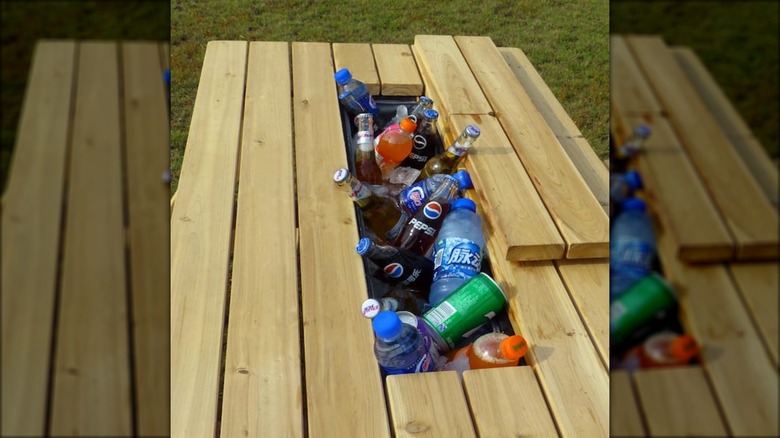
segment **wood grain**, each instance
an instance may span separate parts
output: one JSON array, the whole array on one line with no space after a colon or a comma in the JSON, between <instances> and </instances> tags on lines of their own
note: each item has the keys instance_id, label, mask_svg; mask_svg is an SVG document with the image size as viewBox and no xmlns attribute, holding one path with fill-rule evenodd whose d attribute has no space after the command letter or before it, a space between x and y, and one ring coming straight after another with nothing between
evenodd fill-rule
<instances>
[{"instance_id":1,"label":"wood grain","mask_svg":"<svg viewBox=\"0 0 780 438\"><path fill-rule=\"evenodd\" d=\"M469 413L468 406L456 371L387 376L387 392L390 410L393 418L395 437L476 437Z\"/></svg>"},{"instance_id":2,"label":"wood grain","mask_svg":"<svg viewBox=\"0 0 780 438\"><path fill-rule=\"evenodd\" d=\"M297 272L293 167L291 88L288 44L283 42L250 42L241 153L241 163L231 289L221 426L221 436L303 436L302 394Z\"/></svg>"},{"instance_id":3,"label":"wood grain","mask_svg":"<svg viewBox=\"0 0 780 438\"><path fill-rule=\"evenodd\" d=\"M2 255L0 259L2 290L0 294L2 301L2 368L0 388L3 400L0 427L3 436L44 436L46 420L47 388L49 381L50 354L58 271L62 214L73 87L77 45L71 41L41 41L35 46L17 133L13 159L2 204Z\"/></svg>"},{"instance_id":4,"label":"wood grain","mask_svg":"<svg viewBox=\"0 0 780 438\"><path fill-rule=\"evenodd\" d=\"M172 399L171 422L172 436L185 437L210 435L214 433L217 417L217 401L220 382L220 368L229 257L231 241L236 173L246 68L247 42L212 41L208 43L204 60L182 168L174 214L171 219L171 392Z\"/></svg>"},{"instance_id":5,"label":"wood grain","mask_svg":"<svg viewBox=\"0 0 780 438\"><path fill-rule=\"evenodd\" d=\"M372 49L381 84L381 94L387 96L419 96L423 94L424 88L413 55L409 46L404 44L373 44Z\"/></svg>"},{"instance_id":6,"label":"wood grain","mask_svg":"<svg viewBox=\"0 0 780 438\"><path fill-rule=\"evenodd\" d=\"M292 45L294 131L298 213L300 238L299 256L304 346L308 432L313 436L389 436L388 417L379 369L373 353L373 334L369 323L356 309L358 304L366 299L366 282L361 258L354 253L353 245L358 239L353 202L333 186L332 173L347 164L344 139L341 129L337 98L331 87L333 68L329 45L325 43L293 43ZM347 334L351 337L349 342L336 342Z\"/></svg>"},{"instance_id":7,"label":"wood grain","mask_svg":"<svg viewBox=\"0 0 780 438\"><path fill-rule=\"evenodd\" d=\"M719 412L703 371L700 367L679 367L675 368L650 370L638 370L634 376L639 401L651 436L729 436Z\"/></svg>"},{"instance_id":8,"label":"wood grain","mask_svg":"<svg viewBox=\"0 0 780 438\"><path fill-rule=\"evenodd\" d=\"M769 354L775 366L778 367L778 344L780 344L778 337L778 292L780 288L779 272L777 263L760 263L740 264L734 263L729 265L729 269L733 278L734 282L755 322Z\"/></svg>"},{"instance_id":9,"label":"wood grain","mask_svg":"<svg viewBox=\"0 0 780 438\"><path fill-rule=\"evenodd\" d=\"M529 96L594 195L605 212L609 212L609 169L603 163L557 99L521 49L517 48L497 48L522 86L527 92Z\"/></svg>"},{"instance_id":10,"label":"wood grain","mask_svg":"<svg viewBox=\"0 0 780 438\"><path fill-rule=\"evenodd\" d=\"M612 436L631 437L642 437L647 436L645 430L642 418L632 386L630 373L621 370L619 371L614 371L610 373L610 432Z\"/></svg>"},{"instance_id":11,"label":"wood grain","mask_svg":"<svg viewBox=\"0 0 780 438\"><path fill-rule=\"evenodd\" d=\"M750 129L712 77L696 54L688 47L673 47L671 51L676 60L724 132L734 148L746 165L771 203L777 208L780 189L777 164L773 163L764 148L756 139Z\"/></svg>"},{"instance_id":12,"label":"wood grain","mask_svg":"<svg viewBox=\"0 0 780 438\"><path fill-rule=\"evenodd\" d=\"M699 174L737 243L737 258L742 260L765 259L775 259L779 256L778 235L780 228L777 211L770 203L738 154L728 141L720 126L690 82L661 38L656 36L633 36L627 38L627 42L634 54L638 64L644 71L682 141L683 146ZM724 166L728 166L729 172L723 172Z\"/></svg>"},{"instance_id":13,"label":"wood grain","mask_svg":"<svg viewBox=\"0 0 780 438\"><path fill-rule=\"evenodd\" d=\"M594 196L553 133L489 37L456 37L456 41L482 89L496 112L497 117L541 196L567 245L566 257L574 259L607 257L609 253L609 226L607 214Z\"/></svg>"},{"instance_id":14,"label":"wood grain","mask_svg":"<svg viewBox=\"0 0 780 438\"><path fill-rule=\"evenodd\" d=\"M643 117L650 121L655 117L663 115L663 109L653 91L649 86L644 73L637 63L626 42L626 35L610 34L610 101L613 108L617 106L625 115Z\"/></svg>"},{"instance_id":15,"label":"wood grain","mask_svg":"<svg viewBox=\"0 0 780 438\"><path fill-rule=\"evenodd\" d=\"M504 437L508 436L539 437L559 436L532 368L527 366L502 368L473 370L464 372L463 383L476 429L480 437Z\"/></svg>"},{"instance_id":16,"label":"wood grain","mask_svg":"<svg viewBox=\"0 0 780 438\"><path fill-rule=\"evenodd\" d=\"M346 67L351 73L353 78L363 82L373 96L379 95L381 90L380 81L370 44L354 43L333 43L332 47L335 66L335 71Z\"/></svg>"},{"instance_id":17,"label":"wood grain","mask_svg":"<svg viewBox=\"0 0 780 438\"><path fill-rule=\"evenodd\" d=\"M123 219L122 159L121 155L119 57L117 44L113 42L86 42L79 45L78 77L73 125L61 284L51 400L50 434L54 436L68 435L93 436L128 436L132 434L132 418L127 297L125 263L125 234Z\"/></svg>"}]
</instances>

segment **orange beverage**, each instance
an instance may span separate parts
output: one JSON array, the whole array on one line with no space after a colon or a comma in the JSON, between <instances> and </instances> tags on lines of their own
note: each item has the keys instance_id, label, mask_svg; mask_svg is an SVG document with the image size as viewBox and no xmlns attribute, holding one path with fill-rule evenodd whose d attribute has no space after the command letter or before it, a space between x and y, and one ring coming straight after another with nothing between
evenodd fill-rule
<instances>
[{"instance_id":1,"label":"orange beverage","mask_svg":"<svg viewBox=\"0 0 780 438\"><path fill-rule=\"evenodd\" d=\"M510 336L500 333L489 333L480 337L472 344L470 349L467 353L469 360L469 365L470 369L479 369L512 366L516 366L521 358L526 354L528 348L525 340L522 336L516 335Z\"/></svg>"},{"instance_id":2,"label":"orange beverage","mask_svg":"<svg viewBox=\"0 0 780 438\"><path fill-rule=\"evenodd\" d=\"M408 117L401 120L398 129L388 131L382 134L375 149L376 158L383 175L385 175L390 171L396 167L407 158L411 151L413 146L413 135L417 124Z\"/></svg>"}]
</instances>

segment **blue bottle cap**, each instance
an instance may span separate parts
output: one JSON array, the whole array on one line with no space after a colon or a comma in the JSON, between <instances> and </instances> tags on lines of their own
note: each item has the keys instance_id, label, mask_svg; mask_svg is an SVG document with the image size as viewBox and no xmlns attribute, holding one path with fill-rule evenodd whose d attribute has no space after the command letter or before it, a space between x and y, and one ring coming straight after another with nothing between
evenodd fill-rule
<instances>
[{"instance_id":1,"label":"blue bottle cap","mask_svg":"<svg viewBox=\"0 0 780 438\"><path fill-rule=\"evenodd\" d=\"M360 239L356 247L356 253L362 256L366 254L371 245L371 240L367 237L365 237Z\"/></svg>"},{"instance_id":2,"label":"blue bottle cap","mask_svg":"<svg viewBox=\"0 0 780 438\"><path fill-rule=\"evenodd\" d=\"M480 129L475 125L468 124L466 128L466 132L469 136L474 137L478 137L481 133Z\"/></svg>"},{"instance_id":3,"label":"blue bottle cap","mask_svg":"<svg viewBox=\"0 0 780 438\"><path fill-rule=\"evenodd\" d=\"M433 104L433 100L432 99L424 95L419 97L418 102L428 104Z\"/></svg>"},{"instance_id":4,"label":"blue bottle cap","mask_svg":"<svg viewBox=\"0 0 780 438\"><path fill-rule=\"evenodd\" d=\"M426 109L423 114L426 119L429 119L434 120L438 119L439 115L438 111L437 111L433 109Z\"/></svg>"},{"instance_id":5,"label":"blue bottle cap","mask_svg":"<svg viewBox=\"0 0 780 438\"><path fill-rule=\"evenodd\" d=\"M643 124L638 124L640 125L635 126L634 131L635 135L641 138L645 139L649 137L651 133L650 129L647 125Z\"/></svg>"},{"instance_id":6,"label":"blue bottle cap","mask_svg":"<svg viewBox=\"0 0 780 438\"><path fill-rule=\"evenodd\" d=\"M343 85L349 82L352 78L352 76L350 72L347 68L343 68L334 73L334 77L337 83L341 85Z\"/></svg>"},{"instance_id":7,"label":"blue bottle cap","mask_svg":"<svg viewBox=\"0 0 780 438\"><path fill-rule=\"evenodd\" d=\"M457 181L459 190L464 190L468 189L473 188L473 184L469 174L466 170L462 170L457 172L452 175Z\"/></svg>"},{"instance_id":8,"label":"blue bottle cap","mask_svg":"<svg viewBox=\"0 0 780 438\"><path fill-rule=\"evenodd\" d=\"M628 198L622 202L622 207L624 211L637 211L646 212L646 203L642 200L638 198Z\"/></svg>"},{"instance_id":9,"label":"blue bottle cap","mask_svg":"<svg viewBox=\"0 0 780 438\"><path fill-rule=\"evenodd\" d=\"M635 190L642 187L643 183L640 173L636 171L632 170L625 173L624 176L626 182L631 190Z\"/></svg>"},{"instance_id":10,"label":"blue bottle cap","mask_svg":"<svg viewBox=\"0 0 780 438\"><path fill-rule=\"evenodd\" d=\"M392 311L387 310L379 313L372 321L372 326L375 333L380 339L391 339L396 337L402 332L402 322L396 313Z\"/></svg>"},{"instance_id":11,"label":"blue bottle cap","mask_svg":"<svg viewBox=\"0 0 780 438\"><path fill-rule=\"evenodd\" d=\"M471 211L476 213L476 206L475 202L467 198L460 198L453 201L450 206L450 210L453 211L459 209L467 209Z\"/></svg>"},{"instance_id":12,"label":"blue bottle cap","mask_svg":"<svg viewBox=\"0 0 780 438\"><path fill-rule=\"evenodd\" d=\"M170 86L170 69L166 69L163 76L164 77L164 81L166 85Z\"/></svg>"}]
</instances>

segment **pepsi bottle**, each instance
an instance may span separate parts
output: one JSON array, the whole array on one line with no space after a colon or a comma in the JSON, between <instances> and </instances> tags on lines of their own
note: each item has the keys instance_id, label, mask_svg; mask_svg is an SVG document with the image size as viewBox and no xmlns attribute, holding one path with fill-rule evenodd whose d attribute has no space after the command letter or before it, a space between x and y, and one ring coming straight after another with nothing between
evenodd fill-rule
<instances>
[{"instance_id":1,"label":"pepsi bottle","mask_svg":"<svg viewBox=\"0 0 780 438\"><path fill-rule=\"evenodd\" d=\"M359 255L367 257L381 269L374 273L374 276L394 285L400 284L421 292L426 300L433 276L433 261L407 250L399 249L389 245L383 245L367 237L360 239L356 247L356 251Z\"/></svg>"},{"instance_id":2,"label":"pepsi bottle","mask_svg":"<svg viewBox=\"0 0 780 438\"><path fill-rule=\"evenodd\" d=\"M417 128L413 140L413 147L408 157L402 162L401 166L420 170L424 168L426 163L435 155L437 133L436 124L439 114L436 110L430 109L426 109L420 119L419 117Z\"/></svg>"},{"instance_id":3,"label":"pepsi bottle","mask_svg":"<svg viewBox=\"0 0 780 438\"><path fill-rule=\"evenodd\" d=\"M419 208L402 229L395 242L396 247L409 250L420 255L427 255L433 244L444 218L449 210L450 200L454 198L458 188L456 181L448 179L446 183L441 184L431 195L428 201Z\"/></svg>"},{"instance_id":4,"label":"pepsi bottle","mask_svg":"<svg viewBox=\"0 0 780 438\"><path fill-rule=\"evenodd\" d=\"M473 186L470 176L467 171L461 170L452 175L444 174L438 174L422 181L417 182L404 189L399 195L399 200L398 204L404 209L407 214L412 215L425 203L431 194L443 184L452 184L453 179L457 185L458 190L464 190L472 188ZM454 197L457 195L457 191L453 191L450 196Z\"/></svg>"}]
</instances>

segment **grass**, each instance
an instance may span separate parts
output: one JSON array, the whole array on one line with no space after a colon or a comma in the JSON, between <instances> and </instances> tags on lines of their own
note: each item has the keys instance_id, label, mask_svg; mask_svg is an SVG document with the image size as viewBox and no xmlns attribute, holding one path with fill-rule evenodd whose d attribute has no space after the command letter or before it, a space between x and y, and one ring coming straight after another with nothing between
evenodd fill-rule
<instances>
[{"instance_id":1,"label":"grass","mask_svg":"<svg viewBox=\"0 0 780 438\"><path fill-rule=\"evenodd\" d=\"M416 34L489 35L498 46L517 47L524 51L599 156L608 157L609 85L609 1L603 0L570 2L549 0L533 1L494 1L475 2L471 0L382 2L356 1L333 2L295 1L265 1L200 2L189 0L172 0L171 53L172 86L171 107L171 146L172 192L177 185L206 45L209 40L303 41L412 44Z\"/></svg>"},{"instance_id":2,"label":"grass","mask_svg":"<svg viewBox=\"0 0 780 438\"><path fill-rule=\"evenodd\" d=\"M2 90L2 124L0 156L0 193L4 190L11 159L19 117L35 42L39 39L71 39L146 40L167 41L170 37L170 7L168 1L50 1L18 2L2 2L1 8L2 24L0 28L2 43L2 71L0 75Z\"/></svg>"},{"instance_id":3,"label":"grass","mask_svg":"<svg viewBox=\"0 0 780 438\"><path fill-rule=\"evenodd\" d=\"M628 2L612 2L610 6L610 32L615 33L656 34L663 36L667 44L688 46L693 49L705 65L771 157L778 159L778 2L768 1L714 2L709 1L663 2L632 1Z\"/></svg>"}]
</instances>

